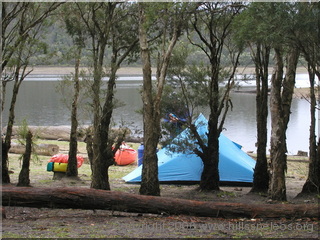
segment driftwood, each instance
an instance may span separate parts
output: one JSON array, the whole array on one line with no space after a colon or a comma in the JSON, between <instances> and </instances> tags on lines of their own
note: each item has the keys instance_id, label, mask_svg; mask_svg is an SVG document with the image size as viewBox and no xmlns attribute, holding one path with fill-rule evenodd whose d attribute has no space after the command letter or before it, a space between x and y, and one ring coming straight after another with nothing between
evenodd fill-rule
<instances>
[{"instance_id":1,"label":"driftwood","mask_svg":"<svg viewBox=\"0 0 320 240\"><path fill-rule=\"evenodd\" d=\"M199 216L216 217L247 217L251 218L260 217L285 217L289 218L296 217L318 217L318 204L258 204L227 203L221 202L205 202L164 197L145 196L120 192L100 190L84 188L38 188L16 187L8 187L4 186L2 190L2 202L3 206L17 206L41 208L56 208L65 209L69 208L78 209L98 209L139 213L149 213L174 215L178 214Z\"/></svg>"},{"instance_id":2,"label":"driftwood","mask_svg":"<svg viewBox=\"0 0 320 240\"><path fill-rule=\"evenodd\" d=\"M33 134L34 135L41 139L56 140L58 140L69 141L70 137L70 126L28 126L28 128ZM18 132L19 126L14 126L13 128L12 137L15 138L18 134ZM6 127L4 127L3 130L4 134L6 131Z\"/></svg>"},{"instance_id":3,"label":"driftwood","mask_svg":"<svg viewBox=\"0 0 320 240\"><path fill-rule=\"evenodd\" d=\"M59 153L59 146L54 144L40 144L35 146L35 150L36 154L40 155L51 156L52 156ZM14 144L12 143L10 148L9 151L11 153L20 154L24 154L25 152L25 146L20 144Z\"/></svg>"},{"instance_id":4,"label":"driftwood","mask_svg":"<svg viewBox=\"0 0 320 240\"><path fill-rule=\"evenodd\" d=\"M69 126L28 126L28 129L35 135L39 138L41 139L54 140L66 141L70 141L70 135L71 127ZM128 131L125 137L125 141L130 142L141 142L142 138L141 137L132 135L132 134L131 130L126 128L118 129L114 128L116 129L112 129L112 133L116 135L121 131L126 130ZM86 130L88 126L84 126L84 127L78 129L79 133L78 140L80 141L84 141L85 137L83 133L87 131ZM12 130L12 136L13 138L17 138L19 127L20 126L14 126ZM6 128L5 126L2 130L3 133L6 133Z\"/></svg>"}]
</instances>

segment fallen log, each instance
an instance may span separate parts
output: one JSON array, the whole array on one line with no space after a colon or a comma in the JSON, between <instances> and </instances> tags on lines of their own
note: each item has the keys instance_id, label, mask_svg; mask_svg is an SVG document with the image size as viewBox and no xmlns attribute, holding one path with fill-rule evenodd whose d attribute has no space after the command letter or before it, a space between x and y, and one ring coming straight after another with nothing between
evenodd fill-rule
<instances>
[{"instance_id":1,"label":"fallen log","mask_svg":"<svg viewBox=\"0 0 320 240\"><path fill-rule=\"evenodd\" d=\"M80 209L98 209L118 211L138 213L147 213L176 215L180 214L187 215L213 217L247 217L251 218L264 217L276 218L281 217L285 217L289 218L296 217L318 217L318 204L248 204L236 203L214 202L205 202L164 197L145 196L114 191L110 191L82 188L38 188L16 187L8 187L4 186L2 190L2 202L3 206L17 206L41 208Z\"/></svg>"},{"instance_id":2,"label":"fallen log","mask_svg":"<svg viewBox=\"0 0 320 240\"><path fill-rule=\"evenodd\" d=\"M40 145L36 145L34 149L36 153L36 154L41 155L48 156L52 156L59 153L59 146L54 144L38 144ZM13 143L12 142L10 149L9 148L9 153L22 154L26 153L25 152L25 146L21 144Z\"/></svg>"},{"instance_id":3,"label":"fallen log","mask_svg":"<svg viewBox=\"0 0 320 240\"><path fill-rule=\"evenodd\" d=\"M33 134L34 135L41 139L52 140L66 141L70 141L70 135L71 127L69 126L28 126L28 128ZM141 137L131 135L131 130L127 128L123 128L119 129L117 128L113 128L111 134L113 134L118 135L120 130L120 132L126 130L128 134L125 134L125 141L140 142L142 141ZM87 126L82 127L84 128L79 128L78 131L79 132L78 139L80 141L84 141L85 137L84 135L85 129L89 127ZM18 138L19 126L13 126L12 133L12 138ZM3 133L6 133L7 127L4 127L2 130Z\"/></svg>"},{"instance_id":4,"label":"fallen log","mask_svg":"<svg viewBox=\"0 0 320 240\"><path fill-rule=\"evenodd\" d=\"M28 126L28 128L33 134L34 135L41 139L56 140L58 140L69 141L70 137L70 126ZM12 130L12 137L15 138L17 137L19 129L19 126L14 126ZM4 127L2 131L5 133L6 131L6 127Z\"/></svg>"}]
</instances>

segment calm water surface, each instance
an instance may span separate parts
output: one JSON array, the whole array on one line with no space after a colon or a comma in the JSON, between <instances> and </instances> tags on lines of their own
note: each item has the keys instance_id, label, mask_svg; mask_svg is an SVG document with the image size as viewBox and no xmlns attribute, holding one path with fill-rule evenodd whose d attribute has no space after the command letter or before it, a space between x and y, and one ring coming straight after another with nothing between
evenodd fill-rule
<instances>
[{"instance_id":1,"label":"calm water surface","mask_svg":"<svg viewBox=\"0 0 320 240\"><path fill-rule=\"evenodd\" d=\"M70 111L66 105L62 103L62 93L56 92L57 78L54 74L51 78L47 76L32 76L22 84L18 98L16 109L16 123L19 124L23 119L27 119L29 125L47 126L70 125ZM245 151L256 151L255 145L256 141L255 94L236 93L232 93L232 99L234 107L229 113L225 125L224 134L232 140L242 145ZM142 128L142 116L136 111L141 109L142 103L140 93L141 79L127 77L120 80L117 86L116 98L121 100L125 105L119 108L114 111L114 119L115 123L123 122L139 132ZM308 143L310 119L309 104L306 100L294 99L292 105L292 114L287 132L288 148L289 154L296 154L298 150L308 151ZM4 127L6 125L8 113L8 102L10 98L10 91L8 88L8 96L6 96L6 108L1 119ZM81 114L82 119L81 124L90 124L92 115L83 110ZM271 127L269 113L268 126L269 134ZM299 87L307 85L299 81ZM206 109L203 113L207 116Z\"/></svg>"}]
</instances>

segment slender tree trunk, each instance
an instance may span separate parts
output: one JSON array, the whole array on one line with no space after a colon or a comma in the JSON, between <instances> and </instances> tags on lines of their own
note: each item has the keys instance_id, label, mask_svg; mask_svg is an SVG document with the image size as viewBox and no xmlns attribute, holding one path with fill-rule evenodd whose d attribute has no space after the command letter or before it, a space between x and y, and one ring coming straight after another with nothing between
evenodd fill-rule
<instances>
[{"instance_id":1,"label":"slender tree trunk","mask_svg":"<svg viewBox=\"0 0 320 240\"><path fill-rule=\"evenodd\" d=\"M219 137L220 133L218 129L218 122L219 114L217 114L217 111L211 111L208 122L208 143L202 147L203 154L200 155L203 163L203 169L200 180L200 189L205 191L210 190L220 190L219 185L220 178L218 165L219 163ZM220 101L217 97L214 101ZM215 94L218 96L218 93Z\"/></svg>"},{"instance_id":2,"label":"slender tree trunk","mask_svg":"<svg viewBox=\"0 0 320 240\"><path fill-rule=\"evenodd\" d=\"M23 155L23 161L22 168L19 175L19 178L17 186L29 187L30 185L30 180L29 176L30 168L30 162L32 150L32 135L31 131L28 131L26 138L26 147L25 152Z\"/></svg>"},{"instance_id":3,"label":"slender tree trunk","mask_svg":"<svg viewBox=\"0 0 320 240\"><path fill-rule=\"evenodd\" d=\"M93 147L92 130L92 129L90 126L87 130L85 139L86 147L87 152L90 165L91 171L94 171L92 170L93 166L93 157L94 159Z\"/></svg>"},{"instance_id":4,"label":"slender tree trunk","mask_svg":"<svg viewBox=\"0 0 320 240\"><path fill-rule=\"evenodd\" d=\"M8 165L8 154L9 150L7 149L7 145L2 139L2 159L1 163L2 173L2 183L5 184L10 183L10 179Z\"/></svg>"},{"instance_id":5,"label":"slender tree trunk","mask_svg":"<svg viewBox=\"0 0 320 240\"><path fill-rule=\"evenodd\" d=\"M318 146L317 148L316 135L316 107L315 84L315 73L309 64L308 67L309 76L310 84L310 108L311 122L310 126L309 145L309 168L308 177L302 189L301 194L316 193L320 194L320 182L319 178L320 166L319 146L320 142L320 136L319 139Z\"/></svg>"},{"instance_id":6,"label":"slender tree trunk","mask_svg":"<svg viewBox=\"0 0 320 240\"><path fill-rule=\"evenodd\" d=\"M272 123L271 138L271 150L270 154L271 166L271 175L269 189L270 198L274 200L286 201L286 196L285 173L287 169L287 158L286 131L290 116L290 110L294 88L295 82L295 76L299 53L298 49L291 47L287 56L286 76L283 81L283 57L280 49L275 48L276 60L276 68L272 78L272 87L270 101L271 119Z\"/></svg>"},{"instance_id":7,"label":"slender tree trunk","mask_svg":"<svg viewBox=\"0 0 320 240\"><path fill-rule=\"evenodd\" d=\"M275 54L276 62L275 71L272 77L272 83L270 101L271 121L272 125L271 134L271 146L270 159L271 163L269 193L271 199L276 200L281 200L285 201L286 199L285 170L286 172L286 150L284 130L283 121L283 116L281 100L281 90L283 75L283 58L282 53L280 49L275 49Z\"/></svg>"},{"instance_id":8,"label":"slender tree trunk","mask_svg":"<svg viewBox=\"0 0 320 240\"><path fill-rule=\"evenodd\" d=\"M19 75L20 68L18 66L15 72L15 79L13 89L9 112L9 118L8 120L6 134L3 146L2 153L2 183L10 183L10 178L8 170L9 164L9 157L8 159L9 150L11 146L11 142L13 126L15 118L15 106L20 86L22 82L23 76L21 78Z\"/></svg>"},{"instance_id":9,"label":"slender tree trunk","mask_svg":"<svg viewBox=\"0 0 320 240\"><path fill-rule=\"evenodd\" d=\"M150 49L149 51L146 22L147 23L145 11L143 3L139 4L139 5L140 16L139 27L139 41L140 45L143 75L143 91L142 95L143 103L144 142L144 161L142 169L142 180L140 190L140 194L147 195L152 195L156 196L160 195L160 189L158 177L158 166L157 147L161 134L161 106L160 106L166 79L167 70L174 47L179 37L181 25L176 19L173 24L172 34L169 42L166 47L167 37L165 26L162 34L163 40L162 51L162 55L160 58L160 63L157 70L157 80L156 91L153 91L153 86L151 72Z\"/></svg>"},{"instance_id":10,"label":"slender tree trunk","mask_svg":"<svg viewBox=\"0 0 320 240\"><path fill-rule=\"evenodd\" d=\"M256 110L257 132L257 159L254 172L253 181L253 186L250 192L267 192L269 183L269 178L267 160L266 152L267 144L267 128L268 106L268 67L269 63L270 47L266 46L263 50L261 45L257 45L257 48L255 58L254 57L255 64L257 92L256 99Z\"/></svg>"},{"instance_id":11,"label":"slender tree trunk","mask_svg":"<svg viewBox=\"0 0 320 240\"><path fill-rule=\"evenodd\" d=\"M109 78L106 99L102 110L102 114L100 122L99 131L99 154L101 170L100 169L101 183L104 184L99 186L103 187L98 189L110 190L109 178L108 171L109 167L114 164L114 154L112 148L112 144L113 142L109 140L109 132L111 121L112 114L113 110L114 88L116 79L116 72L119 67L116 63L116 56L114 55L112 59L111 68L111 74Z\"/></svg>"},{"instance_id":12,"label":"slender tree trunk","mask_svg":"<svg viewBox=\"0 0 320 240\"><path fill-rule=\"evenodd\" d=\"M105 159L103 159L103 153L101 151L106 151L106 149L101 150L101 145L106 143L109 139L102 139L103 143L99 142L101 141L100 131L101 132L100 126L101 116L100 93L103 69L103 62L106 44L103 40L100 44L98 52L96 58L94 65L94 82L92 88L95 95L93 101L94 110L93 131L94 132L93 137L93 153L94 153L92 169L92 178L91 187L97 189L109 190L110 188L109 181L108 183L107 167Z\"/></svg>"},{"instance_id":13,"label":"slender tree trunk","mask_svg":"<svg viewBox=\"0 0 320 240\"><path fill-rule=\"evenodd\" d=\"M219 166L219 140L220 132L218 126L219 118L220 114L219 109L221 102L219 98L219 63L216 58L216 51L215 47L211 47L211 78L209 88L210 95L209 100L210 113L208 123L208 141L207 145L204 150L203 167L203 171L201 176L200 185L200 190L220 190L219 185L220 178L218 164Z\"/></svg>"},{"instance_id":14,"label":"slender tree trunk","mask_svg":"<svg viewBox=\"0 0 320 240\"><path fill-rule=\"evenodd\" d=\"M203 163L203 171L201 175L200 184L200 189L205 191L216 190L220 190L219 185L220 178L218 165L219 163L219 142L220 141L215 138L214 138L207 150L202 159Z\"/></svg>"},{"instance_id":15,"label":"slender tree trunk","mask_svg":"<svg viewBox=\"0 0 320 240\"><path fill-rule=\"evenodd\" d=\"M210 79L208 82L208 89L209 97L208 101L210 112L208 122L208 129L207 138L208 140L204 145L202 141L202 145L201 150L203 154L200 154L203 164L203 171L200 182L200 189L205 190L220 190L219 185L220 178L219 173L219 136L222 131L224 122L228 112L230 100L229 95L232 84L231 80L234 76L240 54L230 53L232 56L233 71L229 78L225 92L223 94L219 88L220 73L222 68L221 63L222 52L226 45L229 32L229 27L239 9L230 14L230 18L224 19L225 15L224 11L217 6L210 4L210 8L203 12L205 17L202 16L202 13L196 13L194 16L193 27L202 43L192 43L199 47L208 57L210 61ZM215 14L221 10L221 19L226 20L226 23L217 19ZM205 25L205 28L199 27ZM199 25L198 22L202 22Z\"/></svg>"},{"instance_id":16,"label":"slender tree trunk","mask_svg":"<svg viewBox=\"0 0 320 240\"><path fill-rule=\"evenodd\" d=\"M77 177L78 175L77 158L77 150L78 145L77 138L77 132L78 124L77 115L78 101L80 88L79 81L79 71L81 52L81 48L79 47L78 49L75 67L74 86L74 95L72 104L71 117L71 129L70 136L69 151L68 166L66 174L67 177Z\"/></svg>"},{"instance_id":17,"label":"slender tree trunk","mask_svg":"<svg viewBox=\"0 0 320 240\"><path fill-rule=\"evenodd\" d=\"M147 34L145 24L146 21L145 16L144 7L139 3L140 17L139 38L141 51L141 55L143 75L143 95L142 93L143 102L144 146L144 152L142 172L142 179L140 188L139 192L143 195L149 195L160 196L160 189L158 175L158 158L156 152L157 146L159 139L160 135L159 134L160 118L155 111L154 106L154 102L152 90L152 84L151 65L149 49L147 38Z\"/></svg>"}]
</instances>

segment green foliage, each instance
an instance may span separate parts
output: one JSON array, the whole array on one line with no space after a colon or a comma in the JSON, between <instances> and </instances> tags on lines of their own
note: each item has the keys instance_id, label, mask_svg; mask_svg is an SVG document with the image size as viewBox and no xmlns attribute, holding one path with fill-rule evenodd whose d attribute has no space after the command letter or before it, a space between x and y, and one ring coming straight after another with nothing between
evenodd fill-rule
<instances>
[{"instance_id":1,"label":"green foliage","mask_svg":"<svg viewBox=\"0 0 320 240\"><path fill-rule=\"evenodd\" d=\"M18 133L18 137L17 139L20 144L25 145L26 142L25 141L27 135L29 130L28 128L28 124L26 119L23 119L21 123L18 128L17 135Z\"/></svg>"},{"instance_id":2,"label":"green foliage","mask_svg":"<svg viewBox=\"0 0 320 240\"><path fill-rule=\"evenodd\" d=\"M306 19L305 18L301 19L297 18L297 8L304 5L305 3L266 2L265 2L253 2L239 15L237 17L232 27L236 30L236 39L239 45L243 45L249 42L255 42L261 44L265 44L267 43L274 46L280 44L285 44L291 41L290 35L294 30L298 24L304 24Z\"/></svg>"},{"instance_id":3,"label":"green foliage","mask_svg":"<svg viewBox=\"0 0 320 240\"><path fill-rule=\"evenodd\" d=\"M163 142L164 146L168 143L192 122L192 117L200 112L200 108L206 106L208 103L208 66L200 61L189 64L189 59L187 58L195 52L195 48L189 45L184 42L180 42L175 49L172 56L168 74L167 83L165 87L161 104L161 111L164 119L168 119L168 115L171 113L184 120L174 123L164 121L162 125L163 130L162 134L163 138Z\"/></svg>"},{"instance_id":4,"label":"green foliage","mask_svg":"<svg viewBox=\"0 0 320 240\"><path fill-rule=\"evenodd\" d=\"M165 90L165 96L163 102L163 112L168 113L168 108L170 112L174 111L179 115L186 115L186 110L188 115L192 114L197 107L208 105L208 83L209 69L207 64L205 64L201 61L188 63L188 59L195 51L194 47L182 42L180 42L174 51L168 73L168 84Z\"/></svg>"},{"instance_id":5,"label":"green foliage","mask_svg":"<svg viewBox=\"0 0 320 240\"><path fill-rule=\"evenodd\" d=\"M18 143L24 146L26 146L26 138L29 131L29 129L28 124L26 119L23 119L21 123L18 128L17 133L18 138L17 139ZM37 163L41 163L40 162L39 156L36 154L35 147L35 139L39 138L38 137L38 135L36 131L34 134L33 132L32 143L32 160ZM23 158L23 155L22 154L19 158L20 162Z\"/></svg>"},{"instance_id":6,"label":"green foliage","mask_svg":"<svg viewBox=\"0 0 320 240\"><path fill-rule=\"evenodd\" d=\"M222 198L231 197L234 198L232 197L237 197L237 194L236 196L235 192L222 191L217 193L217 197Z\"/></svg>"}]
</instances>

